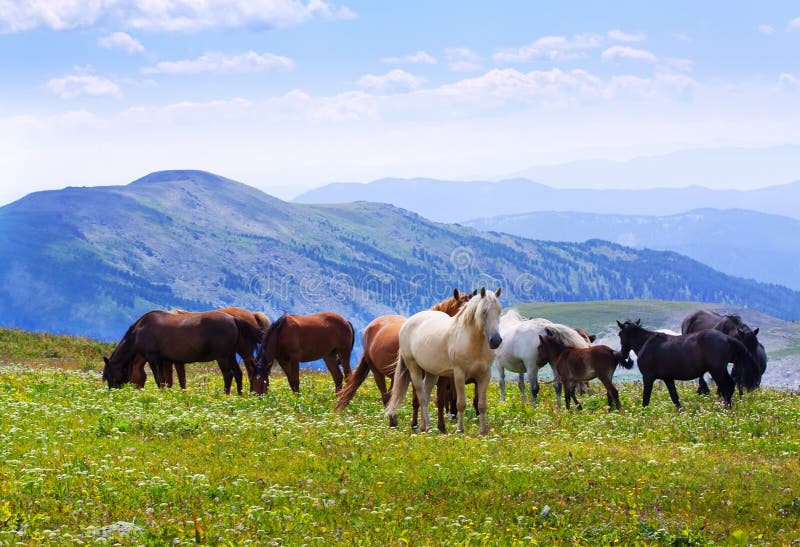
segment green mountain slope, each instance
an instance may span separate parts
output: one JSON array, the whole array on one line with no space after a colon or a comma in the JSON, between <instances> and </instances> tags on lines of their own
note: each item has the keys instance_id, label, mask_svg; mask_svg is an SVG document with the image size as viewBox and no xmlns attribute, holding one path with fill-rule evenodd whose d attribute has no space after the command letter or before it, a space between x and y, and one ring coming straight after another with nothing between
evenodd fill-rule
<instances>
[{"instance_id":1,"label":"green mountain slope","mask_svg":"<svg viewBox=\"0 0 800 547\"><path fill-rule=\"evenodd\" d=\"M597 240L577 244L534 241L504 234L486 233L462 226L437 224L392 206L362 202L338 205L304 205L281 201L243 184L200 171L170 171L151 174L126 186L75 188L32 194L0 210L0 325L87 335L109 340L117 338L137 315L155 307L198 309L234 305L263 310L273 316L284 311L303 313L325 309L339 311L360 327L380 313L411 313L427 307L452 291L452 287L504 286L504 304L526 301L565 301L646 298L719 302L757 309L781 318L800 318L800 292L731 277L674 253L637 250Z\"/></svg>"}]
</instances>

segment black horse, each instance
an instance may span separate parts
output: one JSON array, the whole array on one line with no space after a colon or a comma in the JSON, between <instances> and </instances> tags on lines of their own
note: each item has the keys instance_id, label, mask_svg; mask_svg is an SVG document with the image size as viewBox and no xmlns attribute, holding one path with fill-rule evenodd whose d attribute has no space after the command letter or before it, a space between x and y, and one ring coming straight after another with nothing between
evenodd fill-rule
<instances>
[{"instance_id":1,"label":"black horse","mask_svg":"<svg viewBox=\"0 0 800 547\"><path fill-rule=\"evenodd\" d=\"M735 385L739 383L749 390L759 387L761 376L758 364L740 341L719 331L712 329L686 335L674 336L647 330L637 321L618 322L622 354L627 356L631 350L636 351L638 367L643 377L643 406L648 406L655 380L660 379L665 383L675 406L680 411L680 404L674 380L695 380L707 371L711 374L726 405L730 406ZM728 372L727 365L734 362L736 382Z\"/></svg>"},{"instance_id":2,"label":"black horse","mask_svg":"<svg viewBox=\"0 0 800 547\"><path fill-rule=\"evenodd\" d=\"M714 329L720 331L741 341L754 357L759 365L762 376L767 366L767 356L764 348L757 338L759 328L752 329L742 321L741 317L737 315L722 315L712 311L704 310L697 310L686 317L682 322L681 331L683 335L708 329ZM711 393L704 377L700 376L698 380L698 394L704 394ZM739 384L739 392L742 393L742 386Z\"/></svg>"}]
</instances>

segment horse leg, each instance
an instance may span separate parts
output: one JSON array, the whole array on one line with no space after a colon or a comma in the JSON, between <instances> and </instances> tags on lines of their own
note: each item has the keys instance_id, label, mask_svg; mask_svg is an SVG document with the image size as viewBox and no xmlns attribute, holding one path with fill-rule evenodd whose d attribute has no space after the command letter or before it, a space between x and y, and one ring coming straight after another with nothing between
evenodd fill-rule
<instances>
[{"instance_id":1,"label":"horse leg","mask_svg":"<svg viewBox=\"0 0 800 547\"><path fill-rule=\"evenodd\" d=\"M417 428L418 424L419 410L420 406L417 389L412 385L412 418L411 425L412 429Z\"/></svg>"},{"instance_id":2,"label":"horse leg","mask_svg":"<svg viewBox=\"0 0 800 547\"><path fill-rule=\"evenodd\" d=\"M384 374L372 368L373 377L376 385L381 395L381 399L384 406L385 407L389 400L391 396L391 394L386 384L386 378Z\"/></svg>"},{"instance_id":3,"label":"horse leg","mask_svg":"<svg viewBox=\"0 0 800 547\"><path fill-rule=\"evenodd\" d=\"M732 397L735 387L735 382L727 371L727 367L709 369L712 377L717 384L719 394L722 396L726 406L731 406L732 402Z\"/></svg>"},{"instance_id":4,"label":"horse leg","mask_svg":"<svg viewBox=\"0 0 800 547\"><path fill-rule=\"evenodd\" d=\"M235 379L237 390L237 394L241 396L242 394L242 383L243 377L241 369L236 358L235 352L229 359L229 364L234 379Z\"/></svg>"},{"instance_id":5,"label":"horse leg","mask_svg":"<svg viewBox=\"0 0 800 547\"><path fill-rule=\"evenodd\" d=\"M569 381L564 383L565 392L567 399L567 408L569 411L569 399L573 400L578 410L582 410L582 406L578 400L575 394L577 383L573 381Z\"/></svg>"},{"instance_id":6,"label":"horse leg","mask_svg":"<svg viewBox=\"0 0 800 547\"><path fill-rule=\"evenodd\" d=\"M421 421L424 426L424 431L428 431L430 428L429 405L430 401L430 397L433 387L437 382L439 377L426 372L423 377L422 386L423 394L419 401L421 409ZM421 426L419 431L423 431L422 426Z\"/></svg>"},{"instance_id":7,"label":"horse leg","mask_svg":"<svg viewBox=\"0 0 800 547\"><path fill-rule=\"evenodd\" d=\"M448 404L450 399L450 392L451 382L449 378L445 377L438 377L436 388L437 390L437 428L440 433L446 434L445 412L445 408Z\"/></svg>"},{"instance_id":8,"label":"horse leg","mask_svg":"<svg viewBox=\"0 0 800 547\"><path fill-rule=\"evenodd\" d=\"M563 384L561 381L560 377L556 374L554 377L553 381L555 396L556 401L558 410L561 410L561 399Z\"/></svg>"},{"instance_id":9,"label":"horse leg","mask_svg":"<svg viewBox=\"0 0 800 547\"><path fill-rule=\"evenodd\" d=\"M678 395L675 384L673 379L663 379L664 383L665 383L668 390L673 403L678 411L681 411L681 406L679 400Z\"/></svg>"},{"instance_id":10,"label":"horse leg","mask_svg":"<svg viewBox=\"0 0 800 547\"><path fill-rule=\"evenodd\" d=\"M242 359L248 379L249 389L252 393L254 390L253 381L253 377L255 365L253 355L252 357L252 350L249 355L241 357Z\"/></svg>"},{"instance_id":11,"label":"horse leg","mask_svg":"<svg viewBox=\"0 0 800 547\"><path fill-rule=\"evenodd\" d=\"M653 386L655 379L647 377L643 377L643 391L642 406L646 407L649 405L652 392Z\"/></svg>"},{"instance_id":12,"label":"horse leg","mask_svg":"<svg viewBox=\"0 0 800 547\"><path fill-rule=\"evenodd\" d=\"M522 372L518 374L518 380L517 378L518 388L519 388L523 403L525 402L526 395L525 394L525 374L526 373ZM530 378L529 376L529 380L530 382Z\"/></svg>"},{"instance_id":13,"label":"horse leg","mask_svg":"<svg viewBox=\"0 0 800 547\"><path fill-rule=\"evenodd\" d=\"M230 394L231 385L233 378L232 371L223 360L217 360L218 367L222 373L224 384L224 391L226 395Z\"/></svg>"},{"instance_id":14,"label":"horse leg","mask_svg":"<svg viewBox=\"0 0 800 547\"><path fill-rule=\"evenodd\" d=\"M173 363L169 362L163 363L162 377L167 388L172 388L174 381L173 367Z\"/></svg>"},{"instance_id":15,"label":"horse leg","mask_svg":"<svg viewBox=\"0 0 800 547\"><path fill-rule=\"evenodd\" d=\"M703 375L701 375L698 380L698 386L697 393L702 395L706 395L710 394L710 390L708 385L705 380Z\"/></svg>"},{"instance_id":16,"label":"horse leg","mask_svg":"<svg viewBox=\"0 0 800 547\"><path fill-rule=\"evenodd\" d=\"M184 363L175 363L175 369L177 374L180 387L184 390L186 389L186 371Z\"/></svg>"},{"instance_id":17,"label":"horse leg","mask_svg":"<svg viewBox=\"0 0 800 547\"><path fill-rule=\"evenodd\" d=\"M530 385L531 403L532 406L535 406L540 388L538 378L538 368L535 362L531 361L525 363L526 370L528 375L528 380ZM519 375L522 377L522 374Z\"/></svg>"},{"instance_id":18,"label":"horse leg","mask_svg":"<svg viewBox=\"0 0 800 547\"><path fill-rule=\"evenodd\" d=\"M424 399L425 395L423 386L424 376L423 372L419 367L411 358L407 360L405 360L406 366L410 376L412 385L416 393L415 397L423 408L422 411L422 419L419 430L421 432L427 431L427 422L426 418L427 408L427 400Z\"/></svg>"},{"instance_id":19,"label":"horse leg","mask_svg":"<svg viewBox=\"0 0 800 547\"><path fill-rule=\"evenodd\" d=\"M339 367L338 358L336 355L331 356L329 355L323 359L333 379L335 386L335 390L337 393L341 390L344 377Z\"/></svg>"},{"instance_id":20,"label":"horse leg","mask_svg":"<svg viewBox=\"0 0 800 547\"><path fill-rule=\"evenodd\" d=\"M610 411L614 409L614 405L619 411L621 407L619 399L618 391L613 384L611 377L601 376L599 379L603 384L606 389L607 393L607 397Z\"/></svg>"},{"instance_id":21,"label":"horse leg","mask_svg":"<svg viewBox=\"0 0 800 547\"><path fill-rule=\"evenodd\" d=\"M499 380L500 396L501 402L505 402L506 393L505 392L505 367L499 364L498 369L499 376Z\"/></svg>"},{"instance_id":22,"label":"horse leg","mask_svg":"<svg viewBox=\"0 0 800 547\"><path fill-rule=\"evenodd\" d=\"M131 373L129 381L135 385L139 388L143 388L146 380L146 376L144 368L146 362L143 356L137 354L134 359L131 370Z\"/></svg>"},{"instance_id":23,"label":"horse leg","mask_svg":"<svg viewBox=\"0 0 800 547\"><path fill-rule=\"evenodd\" d=\"M453 387L456 393L457 421L457 427L459 432L464 433L464 413L466 406L465 381L465 374L459 369L455 369L453 372ZM481 417L482 421L485 417Z\"/></svg>"},{"instance_id":24,"label":"horse leg","mask_svg":"<svg viewBox=\"0 0 800 547\"><path fill-rule=\"evenodd\" d=\"M491 380L491 374L489 370L483 376L475 379L475 397L477 400L477 407L476 411L478 412L480 428L480 434L484 435L488 434L489 429L487 413L488 404L487 403L487 396L488 386Z\"/></svg>"}]
</instances>

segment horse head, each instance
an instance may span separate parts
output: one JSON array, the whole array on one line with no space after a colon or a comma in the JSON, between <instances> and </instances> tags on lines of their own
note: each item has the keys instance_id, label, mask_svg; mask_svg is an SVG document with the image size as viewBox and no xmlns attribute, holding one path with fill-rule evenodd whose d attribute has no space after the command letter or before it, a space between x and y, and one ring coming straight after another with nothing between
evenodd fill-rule
<instances>
[{"instance_id":1,"label":"horse head","mask_svg":"<svg viewBox=\"0 0 800 547\"><path fill-rule=\"evenodd\" d=\"M130 380L131 368L131 361L118 359L112 354L111 358L103 357L104 363L104 367L102 377L108 384L109 389L115 388L119 388Z\"/></svg>"},{"instance_id":2,"label":"horse head","mask_svg":"<svg viewBox=\"0 0 800 547\"><path fill-rule=\"evenodd\" d=\"M628 360L631 351L637 351L645 340L640 340L643 332L647 332L641 325L641 319L636 319L635 321L627 320L621 324L617 319L617 324L620 329L618 335L620 339L621 347L621 352Z\"/></svg>"},{"instance_id":3,"label":"horse head","mask_svg":"<svg viewBox=\"0 0 800 547\"><path fill-rule=\"evenodd\" d=\"M493 350L498 348L502 342L502 338L499 331L499 321L502 307L498 299L501 293L501 287L494 292L488 291L483 286L478 294L472 297L466 309L470 313L481 329L488 343L489 347Z\"/></svg>"}]
</instances>

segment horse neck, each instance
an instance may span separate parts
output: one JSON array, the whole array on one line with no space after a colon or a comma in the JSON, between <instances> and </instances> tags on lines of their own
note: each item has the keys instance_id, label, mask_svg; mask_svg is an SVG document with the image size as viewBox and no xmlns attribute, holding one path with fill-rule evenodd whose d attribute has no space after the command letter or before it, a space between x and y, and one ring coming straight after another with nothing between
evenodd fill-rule
<instances>
[{"instance_id":1,"label":"horse neck","mask_svg":"<svg viewBox=\"0 0 800 547\"><path fill-rule=\"evenodd\" d=\"M647 340L652 337L655 333L644 328L639 326L634 327L635 330L631 340L631 347L633 351L638 353Z\"/></svg>"}]
</instances>

